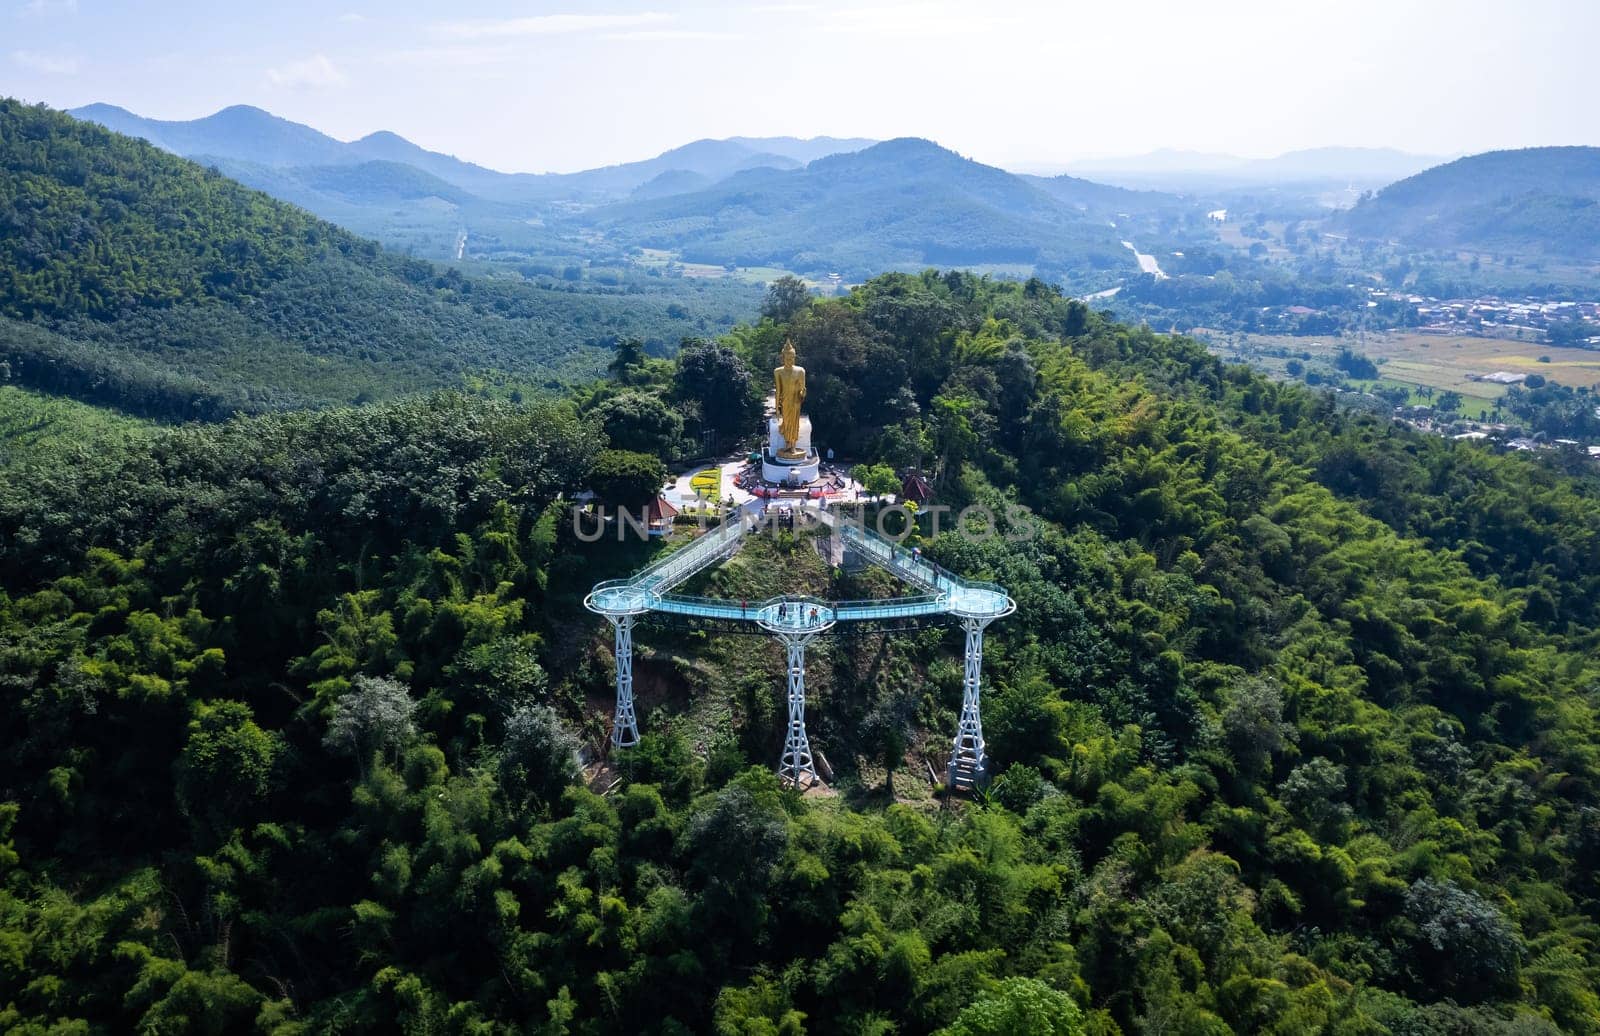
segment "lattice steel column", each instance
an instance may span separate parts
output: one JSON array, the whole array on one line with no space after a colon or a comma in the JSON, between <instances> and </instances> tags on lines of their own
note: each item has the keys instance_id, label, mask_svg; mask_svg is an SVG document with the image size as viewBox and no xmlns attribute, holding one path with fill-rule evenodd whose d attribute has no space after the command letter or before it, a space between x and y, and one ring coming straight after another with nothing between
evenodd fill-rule
<instances>
[{"instance_id":1,"label":"lattice steel column","mask_svg":"<svg viewBox=\"0 0 1600 1036\"><path fill-rule=\"evenodd\" d=\"M812 784L818 782L805 725L805 647L812 637L808 634L786 634L779 635L786 648L788 663L787 685L788 691L788 730L779 769L780 778L798 786L802 785L802 775L808 775Z\"/></svg>"},{"instance_id":2,"label":"lattice steel column","mask_svg":"<svg viewBox=\"0 0 1600 1036\"><path fill-rule=\"evenodd\" d=\"M639 735L633 697L632 632L635 619L634 615L607 615L615 630L616 688L616 709L611 741L617 749L638 745Z\"/></svg>"},{"instance_id":3,"label":"lattice steel column","mask_svg":"<svg viewBox=\"0 0 1600 1036\"><path fill-rule=\"evenodd\" d=\"M982 731L980 710L981 670L984 630L989 620L968 617L963 620L966 638L962 710L947 772L947 783L953 787L971 788L987 777L987 759Z\"/></svg>"}]
</instances>

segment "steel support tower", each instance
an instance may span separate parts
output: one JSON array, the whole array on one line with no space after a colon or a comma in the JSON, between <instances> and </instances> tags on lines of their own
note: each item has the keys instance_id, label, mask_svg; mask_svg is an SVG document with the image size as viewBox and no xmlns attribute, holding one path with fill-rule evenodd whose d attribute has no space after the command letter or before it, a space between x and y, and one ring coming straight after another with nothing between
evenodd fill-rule
<instances>
[{"instance_id":1,"label":"steel support tower","mask_svg":"<svg viewBox=\"0 0 1600 1036\"><path fill-rule=\"evenodd\" d=\"M785 743L778 770L780 779L798 787L818 782L805 725L805 650L813 635L786 633L778 637L785 646L787 658L788 723Z\"/></svg>"},{"instance_id":2,"label":"steel support tower","mask_svg":"<svg viewBox=\"0 0 1600 1036\"><path fill-rule=\"evenodd\" d=\"M616 669L616 704L611 739L613 746L620 749L634 746L640 741L633 697L632 633L636 617L631 614L606 616L614 627L614 650Z\"/></svg>"},{"instance_id":3,"label":"steel support tower","mask_svg":"<svg viewBox=\"0 0 1600 1036\"><path fill-rule=\"evenodd\" d=\"M965 618L962 622L965 633L965 657L962 706L947 772L947 785L954 787L970 788L986 780L988 766L980 712L981 672L984 630L989 620L978 618Z\"/></svg>"}]
</instances>

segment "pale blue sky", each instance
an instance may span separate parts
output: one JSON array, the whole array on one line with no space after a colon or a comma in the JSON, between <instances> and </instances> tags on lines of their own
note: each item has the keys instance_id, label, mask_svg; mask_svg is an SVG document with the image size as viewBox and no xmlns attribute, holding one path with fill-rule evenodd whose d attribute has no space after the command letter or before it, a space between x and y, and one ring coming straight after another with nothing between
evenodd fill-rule
<instances>
[{"instance_id":1,"label":"pale blue sky","mask_svg":"<svg viewBox=\"0 0 1600 1036\"><path fill-rule=\"evenodd\" d=\"M678 3L662 0L581 3L282 0L274 3L0 0L0 93L64 107L104 100L158 118L194 118L235 102L254 104L345 139L389 128L425 146L510 171L568 170L643 157L698 137L739 135L925 136L986 162L1016 167L1169 147L1259 156L1326 144L1391 146L1435 155L1554 143L1600 143L1600 110L1592 77L1600 4L1591 0L1270 0L1049 2L1045 0Z\"/></svg>"}]
</instances>

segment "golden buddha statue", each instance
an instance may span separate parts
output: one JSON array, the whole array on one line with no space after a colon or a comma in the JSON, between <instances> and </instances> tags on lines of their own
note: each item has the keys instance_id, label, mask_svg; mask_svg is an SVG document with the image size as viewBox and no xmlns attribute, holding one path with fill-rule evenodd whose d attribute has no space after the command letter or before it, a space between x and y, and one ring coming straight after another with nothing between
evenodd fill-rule
<instances>
[{"instance_id":1,"label":"golden buddha statue","mask_svg":"<svg viewBox=\"0 0 1600 1036\"><path fill-rule=\"evenodd\" d=\"M795 365L795 350L791 340L786 340L781 355L782 365L774 370L775 398L779 423L779 433L784 441L784 446L779 452L779 457L790 460L802 459L806 456L805 451L799 448L801 410L806 394L805 368Z\"/></svg>"}]
</instances>

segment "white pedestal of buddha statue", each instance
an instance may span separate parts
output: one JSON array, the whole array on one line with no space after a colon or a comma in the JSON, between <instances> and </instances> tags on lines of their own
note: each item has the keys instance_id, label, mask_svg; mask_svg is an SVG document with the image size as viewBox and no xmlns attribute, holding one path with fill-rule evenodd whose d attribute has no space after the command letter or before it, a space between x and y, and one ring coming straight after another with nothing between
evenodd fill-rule
<instances>
[{"instance_id":1,"label":"white pedestal of buddha statue","mask_svg":"<svg viewBox=\"0 0 1600 1036\"><path fill-rule=\"evenodd\" d=\"M804 454L799 458L787 458L781 455L786 444L779 430L779 420L776 416L769 418L769 440L762 454L762 467L764 480L772 483L805 485L818 478L820 473L820 460L811 443L811 423L809 417L802 415L799 420L799 435L794 448Z\"/></svg>"}]
</instances>

